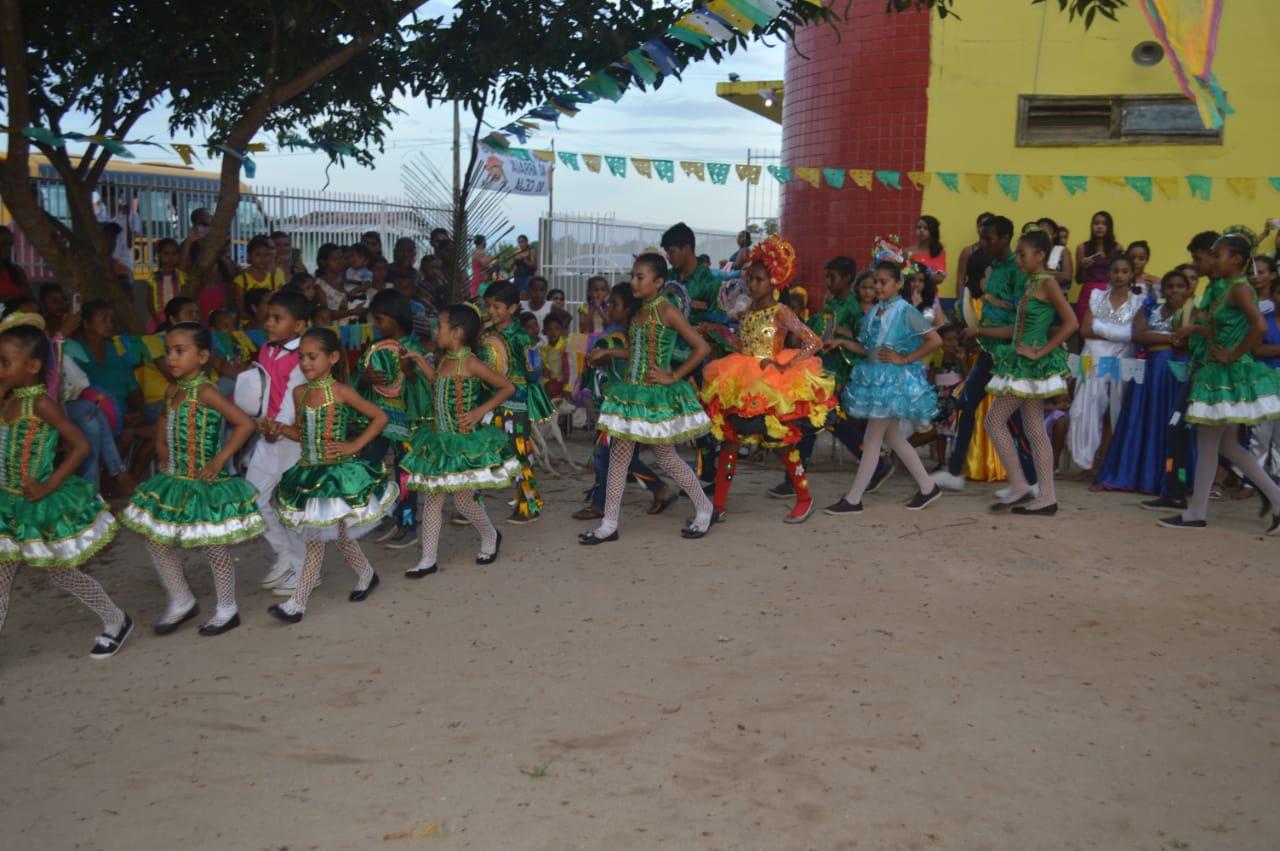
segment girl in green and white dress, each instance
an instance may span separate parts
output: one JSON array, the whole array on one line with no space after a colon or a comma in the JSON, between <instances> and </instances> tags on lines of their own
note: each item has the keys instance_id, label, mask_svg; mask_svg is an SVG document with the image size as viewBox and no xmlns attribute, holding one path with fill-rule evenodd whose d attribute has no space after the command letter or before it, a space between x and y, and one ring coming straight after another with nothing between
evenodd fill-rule
<instances>
[{"instance_id":1,"label":"girl in green and white dress","mask_svg":"<svg viewBox=\"0 0 1280 851\"><path fill-rule=\"evenodd\" d=\"M123 525L146 538L149 552L168 597L168 610L154 626L156 634L167 635L199 612L199 606L184 577L179 555L180 549L203 548L213 570L217 601L215 616L199 628L200 635L216 636L239 626L234 566L226 547L259 536L265 525L256 503L257 490L245 480L226 473L227 463L245 444L254 431L254 422L219 391L206 374L213 342L208 328L195 323L178 323L165 333L165 364L175 381L166 394L164 419L157 424L157 459L162 472L140 485L120 518ZM233 428L223 441L224 422Z\"/></svg>"},{"instance_id":2,"label":"girl in green and white dress","mask_svg":"<svg viewBox=\"0 0 1280 851\"><path fill-rule=\"evenodd\" d=\"M299 347L299 368L307 381L293 391L298 425L280 427L281 433L302 445L300 461L284 473L274 495L274 504L283 525L299 530L306 541L304 561L293 597L268 609L275 618L295 624L304 616L310 595L319 582L326 541L336 541L344 559L357 576L357 583L348 600L361 603L379 583L379 578L355 540L372 529L394 507L399 494L397 483L389 479L384 463L359 460L360 452L380 434L389 419L383 410L334 378L332 372L344 356L338 336L329 328L313 327L302 336ZM348 424L354 413L362 416L368 424L354 439L348 433Z\"/></svg>"},{"instance_id":3,"label":"girl in green and white dress","mask_svg":"<svg viewBox=\"0 0 1280 851\"><path fill-rule=\"evenodd\" d=\"M617 527L626 475L637 444L652 445L660 468L680 486L695 506L695 516L681 531L685 538L701 538L711 528L713 505L702 490L692 469L675 451L676 443L704 435L712 425L688 379L711 351L705 339L689 325L682 312L661 294L669 273L665 258L655 253L645 253L636 258L632 274L632 292L642 302L629 327L629 349L617 353L628 361L625 379L610 384L596 426L611 437L604 519L596 530L578 535L580 544L595 545L617 539ZM674 371L672 361L677 338L689 344L689 357Z\"/></svg>"},{"instance_id":4,"label":"girl in green and white dress","mask_svg":"<svg viewBox=\"0 0 1280 851\"><path fill-rule=\"evenodd\" d=\"M1213 246L1213 278L1198 302L1194 325L1188 332L1206 338L1206 361L1191 374L1186 420L1196 426L1197 454L1193 493L1184 513L1158 521L1167 528L1196 529L1207 527L1207 509L1220 454L1257 488L1263 499L1262 514L1271 514L1266 534L1280 532L1280 489L1238 439L1238 427L1280 418L1280 375L1249 354L1265 334L1266 323L1257 306L1257 297L1245 274L1256 240L1249 228L1232 227Z\"/></svg>"},{"instance_id":5,"label":"girl in green and white dress","mask_svg":"<svg viewBox=\"0 0 1280 851\"><path fill-rule=\"evenodd\" d=\"M468 305L453 305L440 312L437 340L444 353L438 368L433 368L419 353L408 354L415 364L433 383L435 421L416 430L403 465L409 475L407 488L420 492L419 526L422 550L420 562L405 573L411 579L435 574L445 495L452 493L456 510L475 527L480 536L480 550L475 563L483 565L496 561L502 538L476 497L476 491L506 488L521 473L521 463L509 434L489 421L490 415L515 393L514 383L473 354L483 326L478 312Z\"/></svg>"},{"instance_id":6,"label":"girl in green and white dress","mask_svg":"<svg viewBox=\"0 0 1280 851\"><path fill-rule=\"evenodd\" d=\"M52 583L74 595L100 618L104 627L89 655L98 660L114 655L132 631L132 619L116 606L98 582L78 568L110 542L117 531L116 522L89 481L72 475L89 455L89 444L46 392L46 374L54 356L40 316L16 312L0 324L0 593L0 629L4 622L14 579L22 564L46 571ZM55 453L61 440L67 450L55 468Z\"/></svg>"}]
</instances>

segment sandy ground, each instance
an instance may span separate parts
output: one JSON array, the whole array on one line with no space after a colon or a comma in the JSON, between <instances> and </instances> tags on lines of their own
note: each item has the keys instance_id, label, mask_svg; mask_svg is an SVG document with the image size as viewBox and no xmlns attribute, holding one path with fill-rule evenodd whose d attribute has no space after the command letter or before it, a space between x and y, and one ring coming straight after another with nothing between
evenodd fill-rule
<instances>
[{"instance_id":1,"label":"sandy ground","mask_svg":"<svg viewBox=\"0 0 1280 851\"><path fill-rule=\"evenodd\" d=\"M629 493L620 542L589 550L573 543L581 479L543 479L550 507L539 524L505 528L506 548L495 566L476 568L472 530L446 526L441 575L414 583L400 576L417 554L365 544L385 583L364 605L346 603L351 577L334 551L305 622L286 627L264 614L274 598L256 586L268 556L260 543L238 549L243 628L217 639L198 638L193 626L161 639L147 629L163 604L140 541L126 532L94 572L142 626L117 659L90 661L93 618L31 571L21 574L0 651L0 848L317 848L1013 848L1272 849L1280 846L1279 540L1263 538L1250 506L1215 502L1210 532L1161 532L1131 494L1090 495L1079 485L1062 486L1063 513L1053 520L994 518L986 513L991 486L973 486L916 515L900 508L913 489L900 473L853 519L818 516L800 528L780 524L784 504L764 497L777 469L743 465L726 524L698 543L677 537L688 503L657 519L644 516L645 494ZM852 476L848 466L813 475L817 498L834 501ZM208 570L192 558L189 574L207 612L213 610Z\"/></svg>"}]
</instances>

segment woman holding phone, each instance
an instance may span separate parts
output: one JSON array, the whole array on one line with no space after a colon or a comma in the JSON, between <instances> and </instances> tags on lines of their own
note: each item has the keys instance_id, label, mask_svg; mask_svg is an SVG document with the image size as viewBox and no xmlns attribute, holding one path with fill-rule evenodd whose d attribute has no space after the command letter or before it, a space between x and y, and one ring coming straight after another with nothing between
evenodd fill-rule
<instances>
[{"instance_id":1,"label":"woman holding phone","mask_svg":"<svg viewBox=\"0 0 1280 851\"><path fill-rule=\"evenodd\" d=\"M1092 292L1108 289L1111 263L1122 250L1115 235L1114 219L1109 212L1099 211L1091 218L1090 239L1076 246L1075 259L1076 281L1082 285L1075 308L1081 327L1088 310Z\"/></svg>"}]
</instances>

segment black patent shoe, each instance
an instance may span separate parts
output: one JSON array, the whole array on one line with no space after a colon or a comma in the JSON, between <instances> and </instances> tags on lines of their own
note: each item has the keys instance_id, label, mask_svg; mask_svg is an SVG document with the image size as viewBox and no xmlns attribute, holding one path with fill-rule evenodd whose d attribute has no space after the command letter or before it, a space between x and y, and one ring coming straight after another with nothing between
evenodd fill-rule
<instances>
[{"instance_id":1,"label":"black patent shoe","mask_svg":"<svg viewBox=\"0 0 1280 851\"><path fill-rule=\"evenodd\" d=\"M426 567L416 566L404 572L404 576L411 579L420 579L439 572L438 563L434 563Z\"/></svg>"},{"instance_id":2,"label":"black patent shoe","mask_svg":"<svg viewBox=\"0 0 1280 851\"><path fill-rule=\"evenodd\" d=\"M593 546L609 542L615 542L620 538L617 529L613 532L606 537L597 537L594 531L579 534L578 539L580 545Z\"/></svg>"},{"instance_id":3,"label":"black patent shoe","mask_svg":"<svg viewBox=\"0 0 1280 851\"><path fill-rule=\"evenodd\" d=\"M1012 514L1024 516L1052 516L1057 514L1058 506L1054 503L1037 509L1031 509L1025 506L1017 506L1012 509Z\"/></svg>"},{"instance_id":4,"label":"black patent shoe","mask_svg":"<svg viewBox=\"0 0 1280 851\"><path fill-rule=\"evenodd\" d=\"M220 635L230 631L240 626L241 622L238 612L222 624L217 624L207 623L201 626L198 631L199 635L208 637Z\"/></svg>"},{"instance_id":5,"label":"black patent shoe","mask_svg":"<svg viewBox=\"0 0 1280 851\"><path fill-rule=\"evenodd\" d=\"M477 565L485 565L492 564L497 558L500 551L502 540L502 535L499 530L497 536L494 553L490 554L482 554L478 555L475 561Z\"/></svg>"},{"instance_id":6,"label":"black patent shoe","mask_svg":"<svg viewBox=\"0 0 1280 851\"><path fill-rule=\"evenodd\" d=\"M299 622L303 619L303 612L293 613L292 614L284 610L278 603L268 608L268 613L274 617L286 623L295 624Z\"/></svg>"},{"instance_id":7,"label":"black patent shoe","mask_svg":"<svg viewBox=\"0 0 1280 851\"><path fill-rule=\"evenodd\" d=\"M365 589L356 589L349 593L349 602L360 602L365 600L380 583L380 578L375 571L368 585Z\"/></svg>"},{"instance_id":8,"label":"black patent shoe","mask_svg":"<svg viewBox=\"0 0 1280 851\"><path fill-rule=\"evenodd\" d=\"M694 526L692 522L688 525L681 529L681 536L686 539L692 540L702 538L706 536L716 521L713 513L713 518L709 521L706 529L699 530Z\"/></svg>"},{"instance_id":9,"label":"black patent shoe","mask_svg":"<svg viewBox=\"0 0 1280 851\"><path fill-rule=\"evenodd\" d=\"M167 635L173 633L180 625L193 618L198 614L200 610L198 602L194 602L190 608L179 619L169 622L158 622L153 625L153 630L156 635Z\"/></svg>"}]
</instances>

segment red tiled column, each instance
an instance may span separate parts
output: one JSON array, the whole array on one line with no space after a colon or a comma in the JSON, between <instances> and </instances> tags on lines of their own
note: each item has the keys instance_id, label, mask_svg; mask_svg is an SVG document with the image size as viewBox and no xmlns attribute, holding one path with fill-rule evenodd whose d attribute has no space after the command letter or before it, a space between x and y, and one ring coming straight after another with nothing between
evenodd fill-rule
<instances>
[{"instance_id":1,"label":"red tiled column","mask_svg":"<svg viewBox=\"0 0 1280 851\"><path fill-rule=\"evenodd\" d=\"M847 19L835 26L815 25L801 29L787 55L783 124L782 163L791 166L900 170L903 189L898 191L874 183L871 192L854 186L848 179L841 190L822 184L817 190L794 178L782 188L780 231L797 246L800 264L799 280L815 298L822 289L822 268L830 258L843 254L854 258L860 270L868 266L873 238L895 232L910 244L915 221L921 213L922 193L911 185L905 172L924 169L929 73L929 11L885 12L885 0L851 0ZM834 2L837 12L845 8L844 2Z\"/></svg>"}]
</instances>

